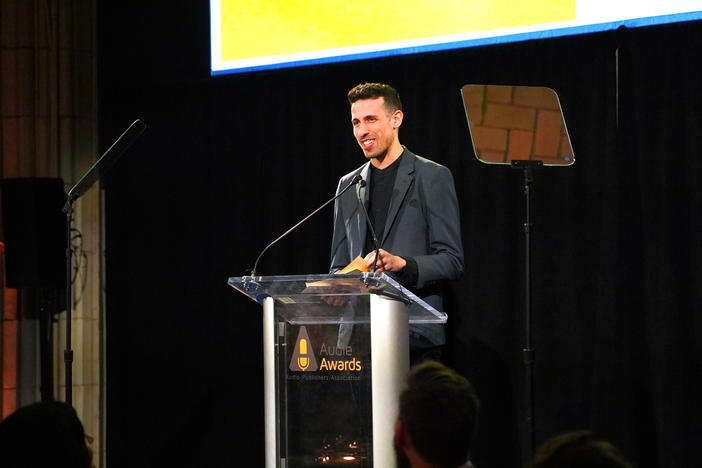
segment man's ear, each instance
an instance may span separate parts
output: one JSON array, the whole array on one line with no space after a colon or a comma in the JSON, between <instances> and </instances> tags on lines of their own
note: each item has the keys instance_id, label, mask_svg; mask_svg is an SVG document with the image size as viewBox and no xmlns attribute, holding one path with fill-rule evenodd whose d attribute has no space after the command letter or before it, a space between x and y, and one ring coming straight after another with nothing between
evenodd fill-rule
<instances>
[{"instance_id":1,"label":"man's ear","mask_svg":"<svg viewBox=\"0 0 702 468\"><path fill-rule=\"evenodd\" d=\"M405 448L407 443L407 436L404 425L400 419L398 418L395 423L395 427L394 440L396 445L401 448Z\"/></svg>"},{"instance_id":2,"label":"man's ear","mask_svg":"<svg viewBox=\"0 0 702 468\"><path fill-rule=\"evenodd\" d=\"M391 118L393 129L397 129L401 126L403 119L403 112L400 110L395 110L392 115Z\"/></svg>"}]
</instances>

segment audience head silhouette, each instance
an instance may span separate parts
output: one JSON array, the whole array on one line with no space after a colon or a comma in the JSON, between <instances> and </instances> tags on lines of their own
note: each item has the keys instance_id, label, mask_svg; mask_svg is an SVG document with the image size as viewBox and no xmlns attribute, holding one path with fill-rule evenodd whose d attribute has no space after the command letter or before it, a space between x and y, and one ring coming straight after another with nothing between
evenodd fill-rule
<instances>
[{"instance_id":1,"label":"audience head silhouette","mask_svg":"<svg viewBox=\"0 0 702 468\"><path fill-rule=\"evenodd\" d=\"M0 422L0 463L3 468L90 468L92 464L92 454L86 442L86 437L83 426L73 407L65 403L56 401L46 401L32 404L19 409Z\"/></svg>"},{"instance_id":2,"label":"audience head silhouette","mask_svg":"<svg viewBox=\"0 0 702 468\"><path fill-rule=\"evenodd\" d=\"M530 464L530 468L633 468L633 466L616 447L609 442L597 438L590 431L583 430L567 432L556 436L548 440L539 448Z\"/></svg>"},{"instance_id":3,"label":"audience head silhouette","mask_svg":"<svg viewBox=\"0 0 702 468\"><path fill-rule=\"evenodd\" d=\"M470 445L476 428L480 403L472 385L467 379L451 369L437 362L427 361L412 367L407 377L406 384L400 396L399 412L395 428L395 445L399 467L409 466L413 468L424 467L439 467L454 468L468 464Z\"/></svg>"}]
</instances>

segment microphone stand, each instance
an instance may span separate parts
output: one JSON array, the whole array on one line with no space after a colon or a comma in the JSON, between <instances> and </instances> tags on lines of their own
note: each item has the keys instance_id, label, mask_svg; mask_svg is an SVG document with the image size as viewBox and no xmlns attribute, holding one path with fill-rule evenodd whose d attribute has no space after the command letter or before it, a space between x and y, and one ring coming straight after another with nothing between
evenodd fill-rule
<instances>
[{"instance_id":1,"label":"microphone stand","mask_svg":"<svg viewBox=\"0 0 702 468\"><path fill-rule=\"evenodd\" d=\"M64 352L65 374L65 402L72 406L72 374L73 352L71 344L72 326L72 283L71 279L72 267L72 254L71 229L73 210L73 202L86 193L94 184L97 180L104 176L121 155L126 151L143 132L146 126L141 120L137 119L130 126L108 149L84 175L68 193L66 202L63 208L66 218L67 239L66 256L66 328L65 332L66 346Z\"/></svg>"}]
</instances>

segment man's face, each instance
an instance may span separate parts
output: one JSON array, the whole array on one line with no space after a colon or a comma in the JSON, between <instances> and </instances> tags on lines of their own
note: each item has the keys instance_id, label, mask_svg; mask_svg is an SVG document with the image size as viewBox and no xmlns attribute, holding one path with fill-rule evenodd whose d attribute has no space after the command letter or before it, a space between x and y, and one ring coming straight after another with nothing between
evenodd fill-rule
<instances>
[{"instance_id":1,"label":"man's face","mask_svg":"<svg viewBox=\"0 0 702 468\"><path fill-rule=\"evenodd\" d=\"M385 107L384 98L380 98L358 100L351 105L351 115L354 134L366 157L370 159L375 158L383 159L397 138L397 130L402 120L402 112L398 110L392 112Z\"/></svg>"}]
</instances>

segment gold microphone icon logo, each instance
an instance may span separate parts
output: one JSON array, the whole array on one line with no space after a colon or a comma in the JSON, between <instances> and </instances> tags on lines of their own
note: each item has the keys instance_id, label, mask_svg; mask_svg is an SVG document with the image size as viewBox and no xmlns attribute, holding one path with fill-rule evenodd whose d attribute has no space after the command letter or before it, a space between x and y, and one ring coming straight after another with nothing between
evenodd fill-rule
<instances>
[{"instance_id":1,"label":"gold microphone icon logo","mask_svg":"<svg viewBox=\"0 0 702 468\"><path fill-rule=\"evenodd\" d=\"M318 370L318 364L314 353L313 344L309 337L305 326L301 326L299 330L289 365L289 369L294 372L314 372Z\"/></svg>"},{"instance_id":2,"label":"gold microphone icon logo","mask_svg":"<svg viewBox=\"0 0 702 468\"><path fill-rule=\"evenodd\" d=\"M300 339L299 346L298 364L299 368L303 371L307 370L310 363L307 350L307 340L303 338L304 339Z\"/></svg>"}]
</instances>

